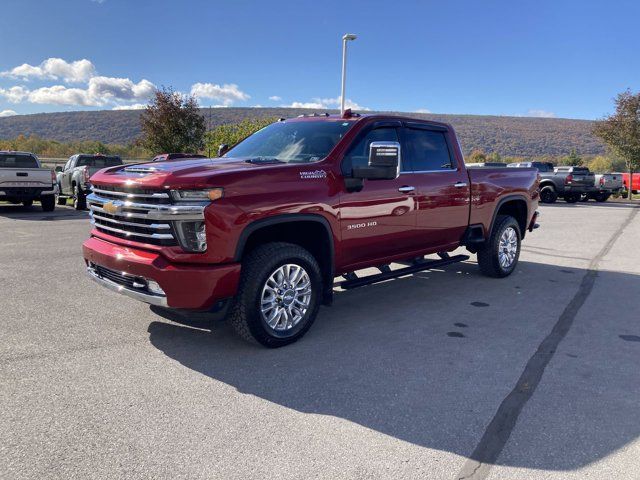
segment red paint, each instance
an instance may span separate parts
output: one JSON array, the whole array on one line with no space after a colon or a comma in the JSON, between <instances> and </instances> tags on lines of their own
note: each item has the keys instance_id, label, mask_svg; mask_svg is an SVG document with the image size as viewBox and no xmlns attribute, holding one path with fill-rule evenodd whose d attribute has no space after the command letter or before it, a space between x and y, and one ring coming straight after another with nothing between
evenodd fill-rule
<instances>
[{"instance_id":1,"label":"red paint","mask_svg":"<svg viewBox=\"0 0 640 480\"><path fill-rule=\"evenodd\" d=\"M633 173L632 176L633 176L632 181L632 190L635 191L640 191L640 173ZM624 173L622 174L623 180L623 184L625 189L628 189L629 181L629 173Z\"/></svg>"},{"instance_id":2,"label":"red paint","mask_svg":"<svg viewBox=\"0 0 640 480\"><path fill-rule=\"evenodd\" d=\"M208 206L205 211L208 251L201 254L186 253L178 247L162 247L129 241L94 231L84 245L84 257L113 269L125 265L128 272L157 280L167 294L169 306L184 308L209 308L216 300L233 296L236 290L240 267L235 261L236 249L243 230L254 221L282 214L309 213L322 216L329 223L335 252L334 271L336 275L360 268L378 265L418 255L455 249L469 224L481 224L488 233L497 204L508 195L518 195L527 202L527 227L533 222L538 200L538 181L535 169L486 168L466 170L454 131L449 125L434 122L422 122L445 128L457 163L457 170L435 173L403 173L395 180L366 180L361 192L348 192L340 168L342 157L360 131L374 122L388 120L421 122L415 119L375 115L344 119L355 124L324 160L307 164L253 164L237 159L200 159L157 162L149 166L161 166L161 170L147 175L125 174L120 167L104 170L91 177L94 185L118 185L149 189L188 189L224 187L224 197ZM301 172L325 171L326 178L301 179ZM290 122L327 121L336 118L309 117L286 120ZM415 193L399 193L398 188L407 185L415 186ZM458 182L467 183L463 188L453 187ZM360 223L366 224L361 228L349 228Z\"/></svg>"}]
</instances>

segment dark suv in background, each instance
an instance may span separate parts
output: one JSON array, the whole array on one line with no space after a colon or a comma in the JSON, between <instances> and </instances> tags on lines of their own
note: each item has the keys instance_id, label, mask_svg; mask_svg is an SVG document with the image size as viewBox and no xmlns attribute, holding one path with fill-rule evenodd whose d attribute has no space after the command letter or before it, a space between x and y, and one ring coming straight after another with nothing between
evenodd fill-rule
<instances>
[{"instance_id":1,"label":"dark suv in background","mask_svg":"<svg viewBox=\"0 0 640 480\"><path fill-rule=\"evenodd\" d=\"M569 203L574 203L579 201L583 195L590 195L594 193L595 189L595 176L587 167L571 166L565 166L555 167L551 162L537 162L519 162L508 164L507 167L517 168L532 167L538 170L540 177L540 201L544 203L554 203L558 198L562 198Z\"/></svg>"}]
</instances>

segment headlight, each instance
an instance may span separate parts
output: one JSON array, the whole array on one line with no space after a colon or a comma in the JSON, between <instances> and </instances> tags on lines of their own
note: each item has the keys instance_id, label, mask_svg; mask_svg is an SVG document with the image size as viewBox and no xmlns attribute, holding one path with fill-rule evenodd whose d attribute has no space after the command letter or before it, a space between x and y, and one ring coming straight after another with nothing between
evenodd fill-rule
<instances>
[{"instance_id":1,"label":"headlight","mask_svg":"<svg viewBox=\"0 0 640 480\"><path fill-rule=\"evenodd\" d=\"M182 248L187 251L192 252L203 252L207 249L205 221L176 221L174 224L178 239Z\"/></svg>"},{"instance_id":2,"label":"headlight","mask_svg":"<svg viewBox=\"0 0 640 480\"><path fill-rule=\"evenodd\" d=\"M172 190L171 193L173 200L177 202L201 202L214 201L223 197L223 188L214 188L213 189L191 190Z\"/></svg>"}]
</instances>

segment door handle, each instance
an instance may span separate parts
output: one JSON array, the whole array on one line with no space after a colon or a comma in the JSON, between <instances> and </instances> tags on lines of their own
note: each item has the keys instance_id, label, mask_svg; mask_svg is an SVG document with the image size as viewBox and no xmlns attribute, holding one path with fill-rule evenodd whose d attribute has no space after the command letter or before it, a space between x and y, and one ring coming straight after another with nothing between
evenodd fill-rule
<instances>
[{"instance_id":1,"label":"door handle","mask_svg":"<svg viewBox=\"0 0 640 480\"><path fill-rule=\"evenodd\" d=\"M403 186L399 188L398 187L398 191L402 193L409 193L415 191L415 187L411 186Z\"/></svg>"},{"instance_id":2,"label":"door handle","mask_svg":"<svg viewBox=\"0 0 640 480\"><path fill-rule=\"evenodd\" d=\"M465 182L456 182L453 186L457 188L462 188L467 186L467 183Z\"/></svg>"}]
</instances>

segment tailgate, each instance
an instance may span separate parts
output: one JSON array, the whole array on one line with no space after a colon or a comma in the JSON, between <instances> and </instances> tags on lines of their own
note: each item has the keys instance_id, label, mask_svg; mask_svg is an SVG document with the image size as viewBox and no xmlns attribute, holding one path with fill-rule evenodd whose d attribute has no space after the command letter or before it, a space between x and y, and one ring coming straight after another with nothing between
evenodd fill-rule
<instances>
[{"instance_id":1,"label":"tailgate","mask_svg":"<svg viewBox=\"0 0 640 480\"><path fill-rule=\"evenodd\" d=\"M0 168L0 188L5 187L17 187L21 188L26 187L49 187L53 184L51 170L49 169L43 169L27 168L23 169L17 168Z\"/></svg>"},{"instance_id":2,"label":"tailgate","mask_svg":"<svg viewBox=\"0 0 640 480\"><path fill-rule=\"evenodd\" d=\"M595 175L590 172L577 171L572 173L572 180L571 184L577 186L595 186Z\"/></svg>"}]
</instances>

